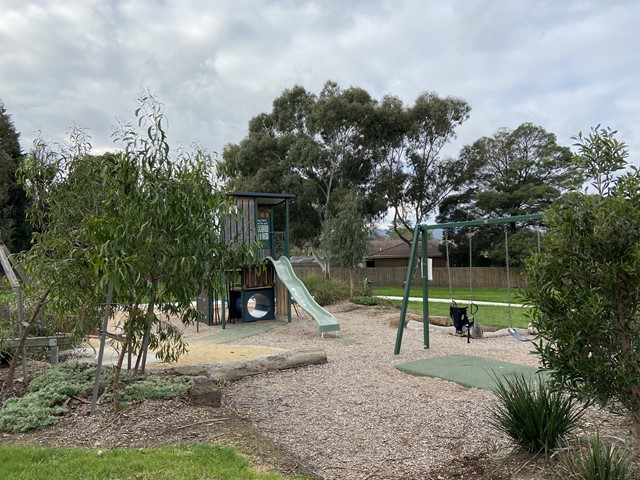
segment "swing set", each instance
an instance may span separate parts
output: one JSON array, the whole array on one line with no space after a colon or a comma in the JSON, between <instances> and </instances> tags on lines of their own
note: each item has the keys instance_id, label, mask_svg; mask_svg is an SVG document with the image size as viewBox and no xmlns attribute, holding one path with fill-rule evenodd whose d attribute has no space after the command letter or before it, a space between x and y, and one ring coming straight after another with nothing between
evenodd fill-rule
<instances>
[{"instance_id":1,"label":"swing set","mask_svg":"<svg viewBox=\"0 0 640 480\"><path fill-rule=\"evenodd\" d=\"M459 306L453 298L453 294L447 233L448 229L504 224L527 221L541 220L544 215L538 214L524 215L439 224L420 224L415 227L413 237L402 303L400 319L398 325L394 354L399 354L401 346L409 300L411 283L411 276L415 266L418 244L422 244L422 264L421 273L423 296L423 341L425 350L430 347L429 336L428 268L427 255L427 231L439 229L444 230L445 251L446 255L449 290L451 299L450 314L457 334L466 335L468 344L474 329L478 328L474 319L479 307L473 301L472 254L472 239L473 233L469 233L469 302L467 306ZM524 337L513 327L511 309L511 284L509 263L508 232L505 228L505 242L507 281L508 289L509 333L520 341L530 341ZM538 251L540 248L540 240L538 231Z\"/></svg>"}]
</instances>

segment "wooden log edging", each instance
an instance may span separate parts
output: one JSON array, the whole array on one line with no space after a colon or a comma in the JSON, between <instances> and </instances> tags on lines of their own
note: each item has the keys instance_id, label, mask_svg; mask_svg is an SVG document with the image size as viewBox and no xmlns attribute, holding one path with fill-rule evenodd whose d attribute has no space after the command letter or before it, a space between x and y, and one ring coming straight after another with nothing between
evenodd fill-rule
<instances>
[{"instance_id":1,"label":"wooden log edging","mask_svg":"<svg viewBox=\"0 0 640 480\"><path fill-rule=\"evenodd\" d=\"M198 376L205 376L215 382L236 380L248 376L263 374L273 370L284 370L309 365L318 365L327 363L327 354L322 348L312 350L298 350L266 355L247 360L228 362L187 365L180 365L167 369L166 373L175 375Z\"/></svg>"}]
</instances>

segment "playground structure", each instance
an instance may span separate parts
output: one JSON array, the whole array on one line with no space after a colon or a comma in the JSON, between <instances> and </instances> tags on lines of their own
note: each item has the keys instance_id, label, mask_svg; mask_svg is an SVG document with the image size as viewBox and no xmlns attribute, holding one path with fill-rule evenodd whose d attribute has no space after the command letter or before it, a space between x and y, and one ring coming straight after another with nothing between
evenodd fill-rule
<instances>
[{"instance_id":1,"label":"playground structure","mask_svg":"<svg viewBox=\"0 0 640 480\"><path fill-rule=\"evenodd\" d=\"M400 352L409 300L411 284L411 279L415 266L418 244L422 244L422 258L427 259L427 232L430 230L459 228L503 224L539 220L544 216L540 214L524 215L505 217L439 224L419 224L415 226L407 271L407 278L403 295L400 318L398 324L394 353L397 356ZM423 331L423 344L425 349L430 349L429 326L428 267L427 262L422 262L421 269L423 316L422 321L424 326ZM514 336L515 331L512 327L510 319L509 329ZM508 249L506 257L508 267ZM467 322L467 329L472 326Z\"/></svg>"},{"instance_id":2,"label":"playground structure","mask_svg":"<svg viewBox=\"0 0 640 480\"><path fill-rule=\"evenodd\" d=\"M227 322L249 322L274 319L292 321L292 297L318 323L318 332L322 334L339 330L340 326L336 319L328 312L317 304L304 285L295 274L288 259L289 252L289 202L296 198L294 194L287 194L246 192L236 192L231 194L238 211L236 216L230 216L225 223L225 238L227 242L239 242L254 248L256 263L251 265L240 265L234 270L225 272L224 292L206 292L198 297L197 306L208 325L220 324L224 330ZM273 226L277 226L282 230L275 230Z\"/></svg>"}]
</instances>

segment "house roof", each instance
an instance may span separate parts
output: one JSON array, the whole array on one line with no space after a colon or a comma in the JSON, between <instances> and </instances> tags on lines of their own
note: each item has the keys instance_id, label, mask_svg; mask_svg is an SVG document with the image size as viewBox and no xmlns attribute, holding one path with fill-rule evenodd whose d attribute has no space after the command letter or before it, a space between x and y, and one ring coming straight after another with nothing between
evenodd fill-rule
<instances>
[{"instance_id":1,"label":"house roof","mask_svg":"<svg viewBox=\"0 0 640 480\"><path fill-rule=\"evenodd\" d=\"M408 258L410 253L410 245L401 240L385 239L375 239L370 241L367 258L371 259L382 258ZM439 242L435 240L428 240L427 246L428 250L427 254L429 258L439 258L443 256L439 249ZM420 257L421 251L420 246L418 249L418 254Z\"/></svg>"}]
</instances>

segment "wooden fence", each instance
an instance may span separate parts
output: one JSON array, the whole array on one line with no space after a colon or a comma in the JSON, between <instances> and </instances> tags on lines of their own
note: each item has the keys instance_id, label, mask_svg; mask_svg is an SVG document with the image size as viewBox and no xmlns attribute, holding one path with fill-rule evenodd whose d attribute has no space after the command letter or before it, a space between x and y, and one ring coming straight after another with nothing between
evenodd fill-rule
<instances>
[{"instance_id":1,"label":"wooden fence","mask_svg":"<svg viewBox=\"0 0 640 480\"><path fill-rule=\"evenodd\" d=\"M366 277L374 285L387 286L402 286L406 280L407 272L407 267L376 267L374 268L362 268L357 271L355 277L357 283L361 285ZM479 287L506 288L508 285L506 268L498 267L473 267L472 272L472 286ZM451 278L452 286L458 288L469 288L469 268L451 268ZM448 286L448 276L446 268L433 268L433 280L428 284L434 286ZM515 268L510 268L511 287L522 288L527 286L527 282L520 274L519 270ZM318 275L323 275L320 267L306 266L293 266L297 276L302 278L311 273ZM348 281L350 274L339 268L331 268L331 278ZM421 286L420 272L418 269L412 279L412 286Z\"/></svg>"}]
</instances>

